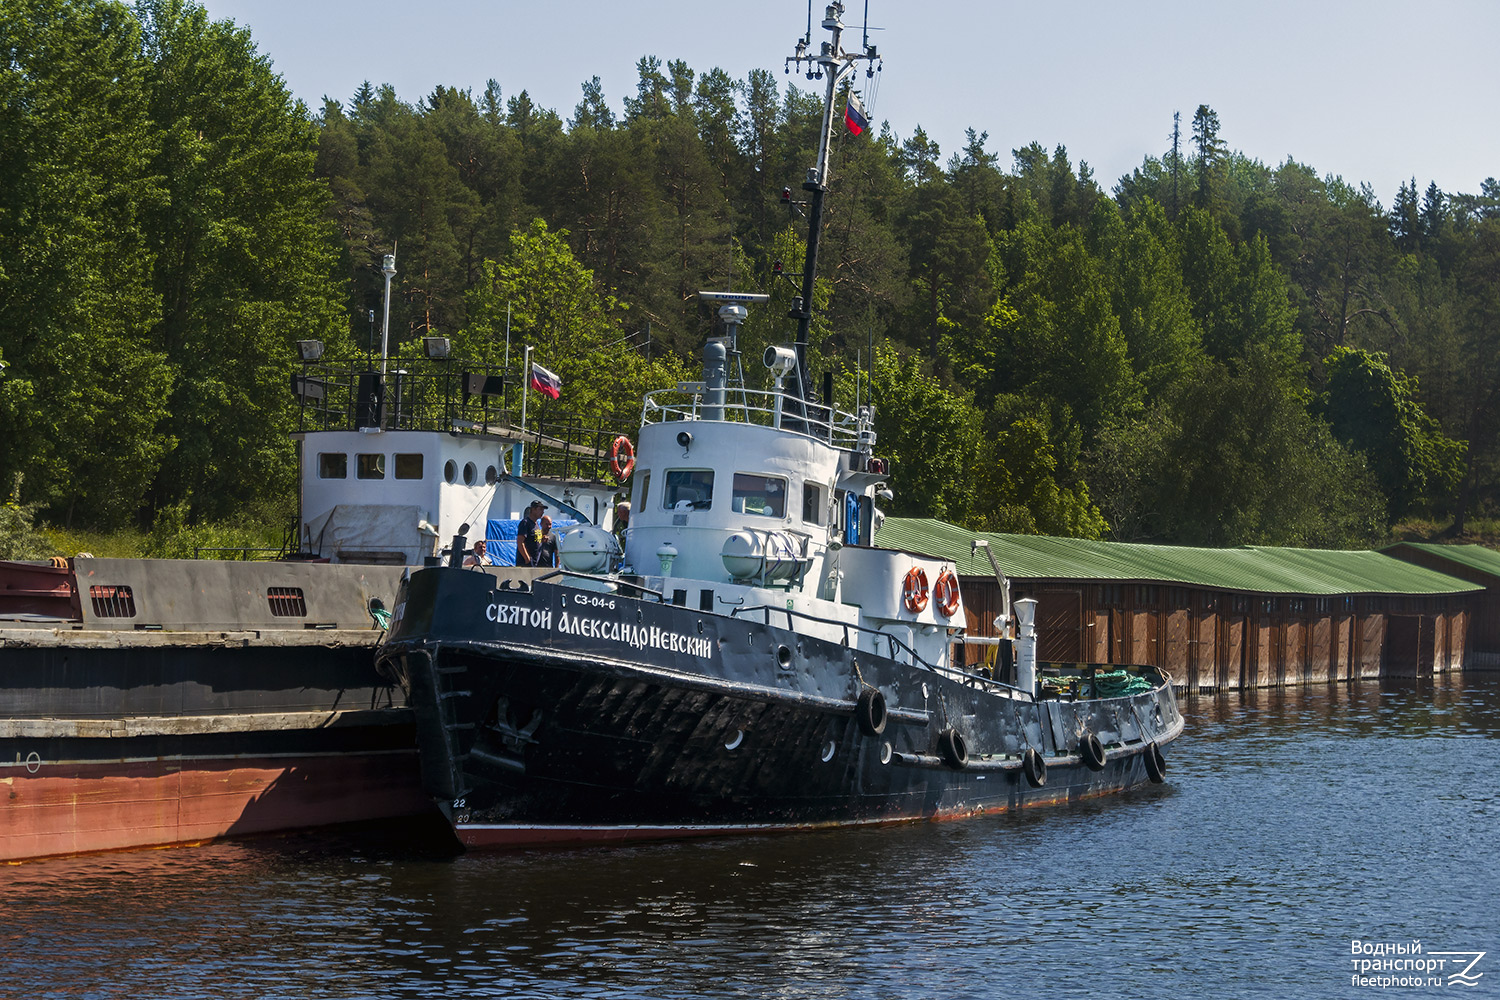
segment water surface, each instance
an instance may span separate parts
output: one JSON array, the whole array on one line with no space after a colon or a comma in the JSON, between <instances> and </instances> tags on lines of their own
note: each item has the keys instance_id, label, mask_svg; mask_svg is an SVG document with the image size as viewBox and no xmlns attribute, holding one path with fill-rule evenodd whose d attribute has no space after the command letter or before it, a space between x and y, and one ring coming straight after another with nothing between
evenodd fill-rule
<instances>
[{"instance_id":1,"label":"water surface","mask_svg":"<svg viewBox=\"0 0 1500 1000\"><path fill-rule=\"evenodd\" d=\"M0 997L848 997L1352 997L1402 994L1500 996L1500 675L1471 675L1463 679L1255 692L1186 700L1187 734L1170 748L1168 784L1072 807L945 824L547 853L444 856L408 839L321 835L37 862L0 868ZM1477 986L1357 986L1351 982L1351 941L1422 942L1425 951L1486 951Z\"/></svg>"}]
</instances>

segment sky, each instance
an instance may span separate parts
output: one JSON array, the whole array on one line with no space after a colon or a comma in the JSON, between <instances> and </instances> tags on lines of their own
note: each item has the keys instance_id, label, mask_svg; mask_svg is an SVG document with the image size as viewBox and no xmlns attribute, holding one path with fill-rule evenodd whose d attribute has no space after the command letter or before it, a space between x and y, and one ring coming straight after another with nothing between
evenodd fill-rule
<instances>
[{"instance_id":1,"label":"sky","mask_svg":"<svg viewBox=\"0 0 1500 1000\"><path fill-rule=\"evenodd\" d=\"M1264 0L1230 5L1170 0L1040 2L869 0L870 37L885 61L875 81L863 79L870 118L905 140L920 126L941 148L943 161L964 147L966 128L988 134L986 147L1008 170L1013 151L1035 141L1050 149L1064 144L1073 163L1086 161L1106 191L1145 159L1169 149L1173 112L1181 112L1185 137L1200 103L1216 110L1226 146L1274 167L1289 158L1352 184L1369 183L1387 208L1401 183L1414 177L1423 191L1434 180L1444 192L1477 194L1483 179L1500 175L1500 63L1493 46L1500 33L1500 3L1493 0ZM738 80L759 67L808 89L815 83L781 71L807 23L807 0L650 0L611 0L393 3L385 0L201 0L211 16L244 25L295 95L317 111L325 95L346 103L363 81L392 85L400 99L414 104L440 85L481 92L493 77L506 99L525 89L536 103L570 119L584 81L597 74L616 113L635 89L640 56L680 59L700 73L718 66ZM845 49L858 46L866 0L846 0ZM815 43L829 37L814 21Z\"/></svg>"}]
</instances>

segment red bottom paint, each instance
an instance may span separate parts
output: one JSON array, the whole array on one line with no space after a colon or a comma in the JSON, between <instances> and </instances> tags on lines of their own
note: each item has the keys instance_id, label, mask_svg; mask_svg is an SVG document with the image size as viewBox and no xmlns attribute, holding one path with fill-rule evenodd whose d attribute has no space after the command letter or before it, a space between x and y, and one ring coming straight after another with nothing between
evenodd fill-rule
<instances>
[{"instance_id":1,"label":"red bottom paint","mask_svg":"<svg viewBox=\"0 0 1500 1000\"><path fill-rule=\"evenodd\" d=\"M421 814L431 809L430 800L421 792L415 751L372 754L261 758L163 760L78 764L41 764L33 774L23 765L0 768L0 861L202 842L222 838Z\"/></svg>"}]
</instances>

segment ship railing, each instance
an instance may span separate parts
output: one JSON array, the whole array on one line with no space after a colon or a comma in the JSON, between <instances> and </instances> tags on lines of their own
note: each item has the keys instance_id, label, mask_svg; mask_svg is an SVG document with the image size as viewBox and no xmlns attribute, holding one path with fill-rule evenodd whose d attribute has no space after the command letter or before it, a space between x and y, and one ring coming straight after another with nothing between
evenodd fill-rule
<instances>
[{"instance_id":1,"label":"ship railing","mask_svg":"<svg viewBox=\"0 0 1500 1000\"><path fill-rule=\"evenodd\" d=\"M305 364L292 378L292 390L298 404L297 431L305 432L377 427L386 430L416 430L492 436L526 445L524 466L511 472L541 478L604 482L609 466L612 441L630 427L601 420L591 422L572 416L560 421L538 419L539 402L533 398L530 416L523 428L520 421L520 386L515 375L498 366L468 366L443 359L390 359L384 375L363 359Z\"/></svg>"},{"instance_id":2,"label":"ship railing","mask_svg":"<svg viewBox=\"0 0 1500 1000\"><path fill-rule=\"evenodd\" d=\"M770 628L774 616L785 616L787 630L795 630L795 620L801 620L843 630L842 644L846 647L857 648L857 643L851 646L850 633L871 635L873 651L878 655L880 643L885 642L888 659L901 662L903 653L907 663L954 679L968 685L996 691L1003 691L1011 697L1029 701L1036 701L1034 693L979 674L941 664L934 664L918 654L912 646L890 633L881 630L797 611L790 608L766 605L730 609L729 616L735 618L759 613L763 624Z\"/></svg>"},{"instance_id":3,"label":"ship railing","mask_svg":"<svg viewBox=\"0 0 1500 1000\"><path fill-rule=\"evenodd\" d=\"M861 424L858 416L824 405L808 403L786 392L730 388L725 389L725 402L707 402L705 393L692 383L690 388L663 389L649 393L644 397L641 425L674 421L692 421L715 420L772 427L807 436L846 450L855 450L861 442Z\"/></svg>"}]
</instances>

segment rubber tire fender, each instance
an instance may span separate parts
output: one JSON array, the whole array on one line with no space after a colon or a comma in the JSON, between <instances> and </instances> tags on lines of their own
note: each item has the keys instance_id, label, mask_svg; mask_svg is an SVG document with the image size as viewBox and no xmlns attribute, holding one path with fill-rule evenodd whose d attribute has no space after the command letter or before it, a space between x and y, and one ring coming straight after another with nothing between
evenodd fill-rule
<instances>
[{"instance_id":1,"label":"rubber tire fender","mask_svg":"<svg viewBox=\"0 0 1500 1000\"><path fill-rule=\"evenodd\" d=\"M1023 769L1028 785L1033 788L1039 788L1046 784L1047 776L1047 766L1043 757L1033 748L1029 748L1023 758Z\"/></svg>"},{"instance_id":2,"label":"rubber tire fender","mask_svg":"<svg viewBox=\"0 0 1500 1000\"><path fill-rule=\"evenodd\" d=\"M1091 771L1098 772L1104 769L1107 758L1104 746L1095 734L1087 731L1080 740L1080 752L1084 763Z\"/></svg>"},{"instance_id":3,"label":"rubber tire fender","mask_svg":"<svg viewBox=\"0 0 1500 1000\"><path fill-rule=\"evenodd\" d=\"M942 760L950 767L956 770L961 770L965 768L968 762L968 754L966 742L963 737L956 729L947 728L940 733L937 740L938 753Z\"/></svg>"},{"instance_id":4,"label":"rubber tire fender","mask_svg":"<svg viewBox=\"0 0 1500 1000\"><path fill-rule=\"evenodd\" d=\"M1153 783L1159 784L1165 782L1166 762L1157 743L1153 741L1143 750L1147 775Z\"/></svg>"},{"instance_id":5,"label":"rubber tire fender","mask_svg":"<svg viewBox=\"0 0 1500 1000\"><path fill-rule=\"evenodd\" d=\"M886 729L888 718L886 699L879 689L871 687L863 690L859 696L855 708L855 718L860 731L866 736L872 737L881 735Z\"/></svg>"}]
</instances>

